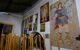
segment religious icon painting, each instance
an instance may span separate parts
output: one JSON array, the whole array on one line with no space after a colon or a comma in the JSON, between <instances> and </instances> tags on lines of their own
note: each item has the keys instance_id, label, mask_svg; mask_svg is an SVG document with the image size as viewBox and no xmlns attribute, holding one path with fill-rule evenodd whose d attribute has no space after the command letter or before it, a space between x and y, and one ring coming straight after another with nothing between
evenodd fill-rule
<instances>
[{"instance_id":1,"label":"religious icon painting","mask_svg":"<svg viewBox=\"0 0 80 50\"><path fill-rule=\"evenodd\" d=\"M30 16L28 19L28 25L29 29L28 27L29 31L32 31L32 28L33 16Z\"/></svg>"},{"instance_id":2,"label":"religious icon painting","mask_svg":"<svg viewBox=\"0 0 80 50\"><path fill-rule=\"evenodd\" d=\"M74 33L78 33L79 29L78 18L77 13L74 12L77 12L75 6L76 8L75 1L76 0L60 0L58 1L57 1L50 6L50 10L51 8L50 13L51 17L50 18L50 35L51 41L51 45L54 46L61 48L73 49L72 50L74 49L77 50L76 48L75 37L77 34Z\"/></svg>"},{"instance_id":3,"label":"religious icon painting","mask_svg":"<svg viewBox=\"0 0 80 50\"><path fill-rule=\"evenodd\" d=\"M25 28L27 28L27 19L25 19Z\"/></svg>"},{"instance_id":4,"label":"religious icon painting","mask_svg":"<svg viewBox=\"0 0 80 50\"><path fill-rule=\"evenodd\" d=\"M32 23L33 20L33 16L30 16L29 19L29 23Z\"/></svg>"},{"instance_id":5,"label":"religious icon painting","mask_svg":"<svg viewBox=\"0 0 80 50\"><path fill-rule=\"evenodd\" d=\"M45 23L41 23L40 28L40 32L45 32Z\"/></svg>"},{"instance_id":6,"label":"religious icon painting","mask_svg":"<svg viewBox=\"0 0 80 50\"><path fill-rule=\"evenodd\" d=\"M35 14L34 18L33 27L33 31L36 32L37 31L38 19L38 14Z\"/></svg>"},{"instance_id":7,"label":"religious icon painting","mask_svg":"<svg viewBox=\"0 0 80 50\"><path fill-rule=\"evenodd\" d=\"M24 25L23 31L24 29L23 33L27 33L27 19L25 19L24 22L25 23L21 25Z\"/></svg>"},{"instance_id":8,"label":"religious icon painting","mask_svg":"<svg viewBox=\"0 0 80 50\"><path fill-rule=\"evenodd\" d=\"M24 28L26 27L25 20L22 20L22 25L21 23L22 27L21 33L23 34L24 32Z\"/></svg>"},{"instance_id":9,"label":"religious icon painting","mask_svg":"<svg viewBox=\"0 0 80 50\"><path fill-rule=\"evenodd\" d=\"M29 23L29 31L32 31L32 23Z\"/></svg>"},{"instance_id":10,"label":"religious icon painting","mask_svg":"<svg viewBox=\"0 0 80 50\"><path fill-rule=\"evenodd\" d=\"M40 23L48 22L49 20L49 2L40 7Z\"/></svg>"}]
</instances>

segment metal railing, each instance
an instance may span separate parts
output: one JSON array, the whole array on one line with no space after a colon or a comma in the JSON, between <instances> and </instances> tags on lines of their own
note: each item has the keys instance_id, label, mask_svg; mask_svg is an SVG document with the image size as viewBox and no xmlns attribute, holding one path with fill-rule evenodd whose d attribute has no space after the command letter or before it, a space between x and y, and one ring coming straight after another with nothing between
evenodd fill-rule
<instances>
[{"instance_id":1,"label":"metal railing","mask_svg":"<svg viewBox=\"0 0 80 50\"><path fill-rule=\"evenodd\" d=\"M45 49L45 45L44 38L39 34L35 34L37 35L31 34L30 35L22 34L24 35L20 37L12 33L11 33L7 35L3 34L1 34L0 46L0 50L47 50Z\"/></svg>"}]
</instances>

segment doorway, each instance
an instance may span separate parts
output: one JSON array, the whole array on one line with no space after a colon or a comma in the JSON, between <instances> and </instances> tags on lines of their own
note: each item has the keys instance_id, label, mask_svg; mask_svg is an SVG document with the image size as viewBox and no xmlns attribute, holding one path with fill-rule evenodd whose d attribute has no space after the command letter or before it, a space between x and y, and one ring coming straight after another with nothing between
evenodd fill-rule
<instances>
[{"instance_id":1,"label":"doorway","mask_svg":"<svg viewBox=\"0 0 80 50\"><path fill-rule=\"evenodd\" d=\"M1 38L1 34L5 34L6 35L10 33L12 33L12 31L13 25L6 24L2 23L0 23L0 40Z\"/></svg>"}]
</instances>

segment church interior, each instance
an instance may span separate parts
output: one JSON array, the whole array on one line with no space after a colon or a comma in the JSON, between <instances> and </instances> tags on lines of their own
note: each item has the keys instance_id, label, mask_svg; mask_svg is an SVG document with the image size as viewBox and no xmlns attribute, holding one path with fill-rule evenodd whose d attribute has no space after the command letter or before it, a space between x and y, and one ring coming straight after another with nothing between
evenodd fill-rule
<instances>
[{"instance_id":1,"label":"church interior","mask_svg":"<svg viewBox=\"0 0 80 50\"><path fill-rule=\"evenodd\" d=\"M0 50L80 50L80 0L0 0Z\"/></svg>"}]
</instances>

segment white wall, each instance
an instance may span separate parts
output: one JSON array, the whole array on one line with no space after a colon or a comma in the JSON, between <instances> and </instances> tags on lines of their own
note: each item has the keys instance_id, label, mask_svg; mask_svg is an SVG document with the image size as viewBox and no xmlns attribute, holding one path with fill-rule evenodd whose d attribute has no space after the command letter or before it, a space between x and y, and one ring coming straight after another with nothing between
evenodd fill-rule
<instances>
[{"instance_id":1,"label":"white wall","mask_svg":"<svg viewBox=\"0 0 80 50\"><path fill-rule=\"evenodd\" d=\"M41 3L40 1L33 7L31 7L33 8L28 11L26 11L28 12L24 14L25 18L23 19L25 19L30 16L32 15L36 15L34 14L38 13L38 30L37 30L43 37L43 34L49 34L50 36L50 22L46 22L45 25L46 23L45 28L46 29L45 32L40 32L40 7L46 3L49 2L49 6L50 5L56 2L58 0L41 0ZM45 39L46 49L46 50L50 50L50 37L49 39ZM54 47L53 45L52 50L57 50L57 47ZM67 49L61 48L61 50L65 50Z\"/></svg>"},{"instance_id":2,"label":"white wall","mask_svg":"<svg viewBox=\"0 0 80 50\"><path fill-rule=\"evenodd\" d=\"M20 36L21 34L21 25L22 19L17 17L12 16L8 16L4 14L0 14L0 21L1 23L12 24L13 26L13 32L18 35Z\"/></svg>"},{"instance_id":3,"label":"white wall","mask_svg":"<svg viewBox=\"0 0 80 50\"><path fill-rule=\"evenodd\" d=\"M29 15L33 15L37 13L38 13L38 30L37 30L43 37L43 34L50 34L50 22L46 22L45 25L45 30L46 28L45 32L40 32L40 6L46 3L47 2L48 2L48 0L46 0L46 2L44 1L39 2L36 6L32 8L29 12L25 13L25 17L26 16L24 19L27 17L31 16ZM50 50L50 39L46 39L45 42L46 40L45 44L46 42L46 50ZM30 32L31 32L31 31L30 30Z\"/></svg>"},{"instance_id":4,"label":"white wall","mask_svg":"<svg viewBox=\"0 0 80 50\"><path fill-rule=\"evenodd\" d=\"M80 26L80 0L76 0L76 3L78 15L79 23L79 28Z\"/></svg>"}]
</instances>

